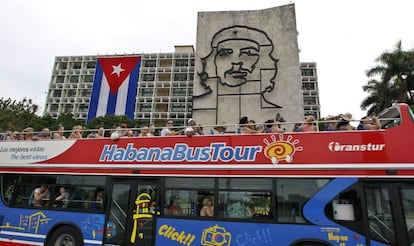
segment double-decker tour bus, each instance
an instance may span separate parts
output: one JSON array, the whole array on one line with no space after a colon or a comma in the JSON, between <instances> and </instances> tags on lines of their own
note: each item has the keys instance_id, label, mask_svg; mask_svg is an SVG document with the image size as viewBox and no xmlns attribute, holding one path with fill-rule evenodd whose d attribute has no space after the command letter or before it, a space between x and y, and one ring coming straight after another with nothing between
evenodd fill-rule
<instances>
[{"instance_id":1,"label":"double-decker tour bus","mask_svg":"<svg viewBox=\"0 0 414 246\"><path fill-rule=\"evenodd\" d=\"M188 137L183 136L140 138L18 141L0 141L1 198L0 203L0 245L143 245L264 246L271 245L312 246L414 245L414 152L414 116L406 104L398 104L381 113L381 129L364 131L324 131L308 133L252 134L241 135L233 134Z\"/></svg>"}]
</instances>

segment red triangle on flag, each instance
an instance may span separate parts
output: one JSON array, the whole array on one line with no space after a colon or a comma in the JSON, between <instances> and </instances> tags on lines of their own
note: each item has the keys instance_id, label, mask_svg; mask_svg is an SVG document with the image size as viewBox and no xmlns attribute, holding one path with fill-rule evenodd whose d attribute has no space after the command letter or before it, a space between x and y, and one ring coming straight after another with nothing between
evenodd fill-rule
<instances>
[{"instance_id":1,"label":"red triangle on flag","mask_svg":"<svg viewBox=\"0 0 414 246\"><path fill-rule=\"evenodd\" d=\"M98 62L99 62L102 68L104 74L106 78L112 94L116 93L118 89L128 76L140 60L140 56L134 56L130 57L106 57L98 58Z\"/></svg>"}]
</instances>

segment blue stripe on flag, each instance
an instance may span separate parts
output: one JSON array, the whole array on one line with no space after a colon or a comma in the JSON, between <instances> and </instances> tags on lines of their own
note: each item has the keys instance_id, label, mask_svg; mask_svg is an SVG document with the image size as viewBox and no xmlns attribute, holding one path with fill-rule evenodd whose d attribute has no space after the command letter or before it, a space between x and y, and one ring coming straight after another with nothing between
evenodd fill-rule
<instances>
[{"instance_id":1,"label":"blue stripe on flag","mask_svg":"<svg viewBox=\"0 0 414 246\"><path fill-rule=\"evenodd\" d=\"M113 95L110 91L109 94L107 105L106 114L109 115L113 115L115 114L115 110L117 102L117 98L118 96L119 90L114 94Z\"/></svg>"},{"instance_id":2,"label":"blue stripe on flag","mask_svg":"<svg viewBox=\"0 0 414 246\"><path fill-rule=\"evenodd\" d=\"M136 97L138 85L138 80L140 68L141 60L137 63L137 64L135 68L131 71L130 77L129 84L127 99L125 114L126 114L128 118L133 119L134 119L135 107L136 101Z\"/></svg>"}]
</instances>

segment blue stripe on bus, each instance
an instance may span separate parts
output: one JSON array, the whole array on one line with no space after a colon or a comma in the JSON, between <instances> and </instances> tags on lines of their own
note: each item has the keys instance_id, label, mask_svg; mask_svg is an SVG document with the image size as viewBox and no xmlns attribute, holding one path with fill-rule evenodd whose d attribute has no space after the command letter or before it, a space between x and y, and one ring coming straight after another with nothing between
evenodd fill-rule
<instances>
[{"instance_id":1,"label":"blue stripe on bus","mask_svg":"<svg viewBox=\"0 0 414 246\"><path fill-rule=\"evenodd\" d=\"M357 182L359 178L338 178L333 180L326 185L313 196L303 207L303 215L306 219L312 223L317 225L334 226L339 226L334 222L326 217L324 209L328 202L330 202L333 198L346 189Z\"/></svg>"}]
</instances>

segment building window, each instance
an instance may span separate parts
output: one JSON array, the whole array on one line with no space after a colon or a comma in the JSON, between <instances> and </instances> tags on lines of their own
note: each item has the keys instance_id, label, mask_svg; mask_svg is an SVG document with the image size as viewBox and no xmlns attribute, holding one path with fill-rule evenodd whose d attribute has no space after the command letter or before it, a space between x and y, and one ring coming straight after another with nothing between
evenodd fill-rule
<instances>
[{"instance_id":1,"label":"building window","mask_svg":"<svg viewBox=\"0 0 414 246\"><path fill-rule=\"evenodd\" d=\"M166 203L164 206L164 214L172 216L200 216L200 213L203 206L203 201L206 199L211 199L212 204L214 204L214 179L210 178L166 178L166 186L167 188L165 193L166 197Z\"/></svg>"},{"instance_id":2,"label":"building window","mask_svg":"<svg viewBox=\"0 0 414 246\"><path fill-rule=\"evenodd\" d=\"M87 69L94 69L96 65L96 63L94 62L88 62L86 65Z\"/></svg>"},{"instance_id":3,"label":"building window","mask_svg":"<svg viewBox=\"0 0 414 246\"><path fill-rule=\"evenodd\" d=\"M81 96L84 97L90 97L91 95L91 89L85 89L84 91L83 89Z\"/></svg>"},{"instance_id":4,"label":"building window","mask_svg":"<svg viewBox=\"0 0 414 246\"><path fill-rule=\"evenodd\" d=\"M316 105L316 97L304 97L304 104L307 105Z\"/></svg>"},{"instance_id":5,"label":"building window","mask_svg":"<svg viewBox=\"0 0 414 246\"><path fill-rule=\"evenodd\" d=\"M314 70L312 69L302 69L302 76L315 76L314 74Z\"/></svg>"},{"instance_id":6,"label":"building window","mask_svg":"<svg viewBox=\"0 0 414 246\"><path fill-rule=\"evenodd\" d=\"M185 112L185 103L172 103L171 106L171 111L174 112Z\"/></svg>"},{"instance_id":7,"label":"building window","mask_svg":"<svg viewBox=\"0 0 414 246\"><path fill-rule=\"evenodd\" d=\"M75 97L76 95L76 90L70 89L69 91L68 89L67 96L68 97Z\"/></svg>"},{"instance_id":8,"label":"building window","mask_svg":"<svg viewBox=\"0 0 414 246\"><path fill-rule=\"evenodd\" d=\"M302 90L315 90L315 84L313 83L302 83Z\"/></svg>"},{"instance_id":9,"label":"building window","mask_svg":"<svg viewBox=\"0 0 414 246\"><path fill-rule=\"evenodd\" d=\"M78 83L79 77L80 76L73 76L71 77L70 78L70 82L73 83Z\"/></svg>"},{"instance_id":10,"label":"building window","mask_svg":"<svg viewBox=\"0 0 414 246\"><path fill-rule=\"evenodd\" d=\"M50 111L57 111L58 109L58 104L52 104L50 107Z\"/></svg>"},{"instance_id":11,"label":"building window","mask_svg":"<svg viewBox=\"0 0 414 246\"><path fill-rule=\"evenodd\" d=\"M144 63L144 67L156 67L156 60L145 60Z\"/></svg>"},{"instance_id":12,"label":"building window","mask_svg":"<svg viewBox=\"0 0 414 246\"><path fill-rule=\"evenodd\" d=\"M143 74L142 80L145 81L155 81L155 74Z\"/></svg>"},{"instance_id":13,"label":"building window","mask_svg":"<svg viewBox=\"0 0 414 246\"><path fill-rule=\"evenodd\" d=\"M174 81L186 81L187 79L187 73L178 73L174 74Z\"/></svg>"},{"instance_id":14,"label":"building window","mask_svg":"<svg viewBox=\"0 0 414 246\"><path fill-rule=\"evenodd\" d=\"M93 82L93 76L92 75L88 75L86 76L85 77L84 82L90 83Z\"/></svg>"},{"instance_id":15,"label":"building window","mask_svg":"<svg viewBox=\"0 0 414 246\"><path fill-rule=\"evenodd\" d=\"M186 90L187 92L186 88L173 88L172 91L173 96L186 96Z\"/></svg>"},{"instance_id":16,"label":"building window","mask_svg":"<svg viewBox=\"0 0 414 246\"><path fill-rule=\"evenodd\" d=\"M187 67L188 65L189 64L187 59L177 59L175 62L175 66L178 67Z\"/></svg>"},{"instance_id":17,"label":"building window","mask_svg":"<svg viewBox=\"0 0 414 246\"><path fill-rule=\"evenodd\" d=\"M139 107L141 112L151 112L151 104L147 103L142 103L144 104L140 104Z\"/></svg>"},{"instance_id":18,"label":"building window","mask_svg":"<svg viewBox=\"0 0 414 246\"><path fill-rule=\"evenodd\" d=\"M79 62L75 62L77 63L73 63L72 68L75 69L81 69L81 63Z\"/></svg>"},{"instance_id":19,"label":"building window","mask_svg":"<svg viewBox=\"0 0 414 246\"><path fill-rule=\"evenodd\" d=\"M60 90L54 90L52 94L52 97L61 97L62 91Z\"/></svg>"},{"instance_id":20,"label":"building window","mask_svg":"<svg viewBox=\"0 0 414 246\"><path fill-rule=\"evenodd\" d=\"M56 79L56 83L64 83L64 76L57 76Z\"/></svg>"},{"instance_id":21,"label":"building window","mask_svg":"<svg viewBox=\"0 0 414 246\"><path fill-rule=\"evenodd\" d=\"M328 179L286 179L282 178L277 180L276 185L277 194L276 195L277 209L276 214L278 222L285 223L309 223L304 217L302 213L302 208L306 202L310 200L314 194L324 187L329 181Z\"/></svg>"},{"instance_id":22,"label":"building window","mask_svg":"<svg viewBox=\"0 0 414 246\"><path fill-rule=\"evenodd\" d=\"M153 94L153 88L142 88L141 91L141 96L152 96Z\"/></svg>"}]
</instances>

